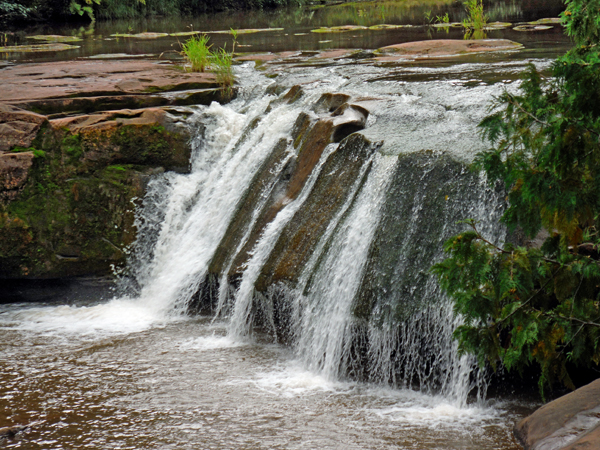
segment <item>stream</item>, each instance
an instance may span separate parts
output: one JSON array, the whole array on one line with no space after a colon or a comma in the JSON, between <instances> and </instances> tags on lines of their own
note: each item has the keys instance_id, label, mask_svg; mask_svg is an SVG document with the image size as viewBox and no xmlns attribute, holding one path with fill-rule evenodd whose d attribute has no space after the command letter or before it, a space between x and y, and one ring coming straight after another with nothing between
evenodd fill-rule
<instances>
[{"instance_id":1,"label":"stream","mask_svg":"<svg viewBox=\"0 0 600 450\"><path fill-rule=\"evenodd\" d=\"M192 20L209 30L279 28L284 30L241 34L238 43L253 52L297 51L296 59L262 65L249 61L235 66L239 92L231 104L189 107L188 125L195 128L191 174L167 173L153 177L136 219L140 237L131 250L130 266L114 291L105 297L80 296L65 302L0 304L0 425L37 422L29 431L2 443L8 448L33 449L316 449L520 449L512 434L513 424L540 406L535 394L520 391L487 396L490 373L479 369L470 356L460 356L450 334L459 321L427 270L443 257L441 242L458 230L457 220L474 217L489 240L501 243L507 232L498 222L503 210L503 196L465 168L484 147L476 126L486 114L490 99L506 89L515 91L527 63L547 72L556 56L570 45L558 25L539 34L505 30L491 32L491 36L524 43L524 51L389 63L310 58L317 50L343 48L375 49L384 45L417 39L461 37L456 29L442 35L431 27L326 34L310 33L316 27L352 24L409 23L423 16L424 7L393 8L389 2L326 12L319 10L235 14L128 22L99 22L87 29L52 27L16 33L12 38L18 44L34 33L82 35L78 49L46 54L1 54L13 64L121 53L159 55L173 47L173 39L134 40L108 37L116 32L175 32ZM320 106L330 93L343 94L354 111L368 111L363 130L325 146L298 189L294 191L295 160L302 161L298 142L310 135L310 127L339 117ZM520 8L521 2L493 2L494 20L534 20L559 14L559 6ZM316 235L301 247L311 251L291 251L296 235ZM229 236L235 236L218 271L213 267ZM341 193L328 187L331 175L347 180ZM437 2L432 10L460 15L458 7ZM287 253L298 261L290 270L279 258ZM215 46L226 44L229 35L211 34ZM186 314L193 302L200 302L201 315ZM302 90L296 101L285 100L295 86ZM278 282L268 280L285 268L287 275ZM338 196L321 206L324 191ZM197 296L209 284L214 292L208 297ZM312 122L307 131L298 131L307 116ZM269 208L279 208L267 222ZM322 213L324 225L314 219Z\"/></svg>"}]
</instances>

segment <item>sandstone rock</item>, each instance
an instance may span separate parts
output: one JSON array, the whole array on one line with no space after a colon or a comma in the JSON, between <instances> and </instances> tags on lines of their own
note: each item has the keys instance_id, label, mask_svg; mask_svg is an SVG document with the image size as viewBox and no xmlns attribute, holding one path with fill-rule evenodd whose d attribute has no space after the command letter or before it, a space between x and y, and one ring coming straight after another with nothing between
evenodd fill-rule
<instances>
[{"instance_id":1,"label":"sandstone rock","mask_svg":"<svg viewBox=\"0 0 600 450\"><path fill-rule=\"evenodd\" d=\"M8 151L17 146L22 147L29 147L37 135L40 128L47 120L44 116L34 113L6 104L0 103L0 152L4 151Z\"/></svg>"},{"instance_id":2,"label":"sandstone rock","mask_svg":"<svg viewBox=\"0 0 600 450\"><path fill-rule=\"evenodd\" d=\"M33 162L34 155L33 152L23 152L21 153L4 153L0 154L0 192L5 191L16 190L22 187L26 181Z\"/></svg>"},{"instance_id":3,"label":"sandstone rock","mask_svg":"<svg viewBox=\"0 0 600 450\"><path fill-rule=\"evenodd\" d=\"M516 437L527 450L571 450L596 449L600 448L600 379L555 400L545 405L523 420L516 425L514 431Z\"/></svg>"},{"instance_id":4,"label":"sandstone rock","mask_svg":"<svg viewBox=\"0 0 600 450\"><path fill-rule=\"evenodd\" d=\"M170 63L148 60L130 60L102 60L66 61L45 63L23 64L8 67L0 72L0 101L44 114L89 113L114 109L135 108L170 105L207 104L214 100L227 101L213 73L187 72ZM178 96L167 95L176 92L182 94Z\"/></svg>"},{"instance_id":5,"label":"sandstone rock","mask_svg":"<svg viewBox=\"0 0 600 450\"><path fill-rule=\"evenodd\" d=\"M513 50L521 48L521 44L505 39L460 40L445 40L436 40L418 41L392 45L381 48L377 51L383 56L376 59L383 61L391 61L405 57L413 58L426 57L457 56L455 55L468 54L485 52Z\"/></svg>"}]
</instances>

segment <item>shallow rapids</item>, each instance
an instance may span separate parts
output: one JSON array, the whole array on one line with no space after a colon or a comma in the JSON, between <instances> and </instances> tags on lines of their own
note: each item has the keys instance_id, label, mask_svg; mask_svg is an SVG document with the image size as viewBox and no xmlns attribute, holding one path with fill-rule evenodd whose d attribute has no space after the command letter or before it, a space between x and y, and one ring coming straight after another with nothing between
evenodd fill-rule
<instances>
[{"instance_id":1,"label":"shallow rapids","mask_svg":"<svg viewBox=\"0 0 600 450\"><path fill-rule=\"evenodd\" d=\"M78 317L69 308L5 306L0 309L0 350L2 357L0 364L0 424L45 421L15 441L6 441L6 448L35 449L83 448L102 449L313 449L317 448L340 449L517 449L510 431L513 422L529 409L517 403L508 402L458 408L443 398L410 391L350 382L334 382L308 371L283 347L262 342L244 343L227 338L225 323L210 324L209 319L187 319L155 326L145 331L132 331L125 320L118 327L116 306L108 317L85 321L85 308L80 308ZM103 330L89 329L94 324L106 326ZM40 320L42 312L50 315Z\"/></svg>"}]
</instances>

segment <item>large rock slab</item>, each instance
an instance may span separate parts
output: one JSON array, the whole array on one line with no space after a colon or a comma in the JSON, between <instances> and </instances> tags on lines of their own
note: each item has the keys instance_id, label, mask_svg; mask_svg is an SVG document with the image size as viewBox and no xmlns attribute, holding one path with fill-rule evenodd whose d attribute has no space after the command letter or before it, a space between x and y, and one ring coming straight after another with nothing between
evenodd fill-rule
<instances>
[{"instance_id":1,"label":"large rock slab","mask_svg":"<svg viewBox=\"0 0 600 450\"><path fill-rule=\"evenodd\" d=\"M392 61L401 58L415 58L432 57L455 56L464 54L468 54L497 51L515 50L521 48L521 44L505 39L458 40L444 39L442 40L433 40L409 42L387 46L379 49L378 51L382 56L376 59L385 61L388 60Z\"/></svg>"},{"instance_id":2,"label":"large rock slab","mask_svg":"<svg viewBox=\"0 0 600 450\"><path fill-rule=\"evenodd\" d=\"M599 379L575 391L548 403L520 422L515 426L514 433L517 438L527 450L591 450L600 448L600 379Z\"/></svg>"},{"instance_id":3,"label":"large rock slab","mask_svg":"<svg viewBox=\"0 0 600 450\"><path fill-rule=\"evenodd\" d=\"M24 64L10 66L0 71L0 102L9 103L33 111L48 115L72 113L89 113L103 110L171 105L210 104L214 100L223 101L227 100L213 74L208 72L202 73L187 72L171 63L151 60L139 60L77 61Z\"/></svg>"}]
</instances>

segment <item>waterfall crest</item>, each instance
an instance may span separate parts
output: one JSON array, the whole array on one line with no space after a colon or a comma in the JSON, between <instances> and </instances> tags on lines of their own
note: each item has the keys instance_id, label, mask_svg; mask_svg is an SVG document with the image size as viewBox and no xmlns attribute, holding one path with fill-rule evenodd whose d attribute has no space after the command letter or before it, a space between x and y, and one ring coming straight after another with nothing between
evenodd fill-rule
<instances>
[{"instance_id":1,"label":"waterfall crest","mask_svg":"<svg viewBox=\"0 0 600 450\"><path fill-rule=\"evenodd\" d=\"M192 119L199 129L195 142L191 175L164 174L151 182L138 219L140 237L133 253L131 272L138 285L138 301L172 316L192 312L227 318L229 335L236 339L251 339L257 329L290 346L306 367L330 379L353 378L441 394L460 406L465 406L469 393L485 394L485 384L471 357L459 356L451 332L460 323L429 272L431 265L442 258L442 242L462 228L456 222L469 217L481 221L482 232L497 242L505 239L505 230L497 225L503 206L501 193L487 187L484 180L468 171L463 147L456 152L425 148L416 151L414 142L402 149L406 130L392 138L378 132L389 118L391 99L360 98L350 87L347 94L334 92L347 82L339 79L337 85L296 86L278 95L264 94L242 97L227 107L214 104L197 112ZM428 105L434 112L422 120L468 123L472 132L475 125L472 114L441 113L439 107ZM413 95L399 100L405 107L421 97Z\"/></svg>"}]
</instances>

